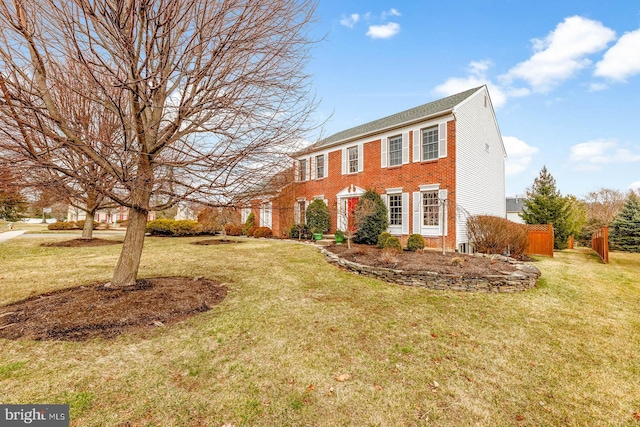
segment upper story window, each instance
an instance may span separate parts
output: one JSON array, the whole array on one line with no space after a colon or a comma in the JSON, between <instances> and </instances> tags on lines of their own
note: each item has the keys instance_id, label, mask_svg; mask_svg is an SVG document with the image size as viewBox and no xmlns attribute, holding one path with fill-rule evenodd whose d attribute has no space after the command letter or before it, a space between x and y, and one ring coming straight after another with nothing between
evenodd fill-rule
<instances>
[{"instance_id":1,"label":"upper story window","mask_svg":"<svg viewBox=\"0 0 640 427\"><path fill-rule=\"evenodd\" d=\"M439 140L438 135L438 126L433 126L422 130L422 160L431 160L439 158L438 143Z\"/></svg>"},{"instance_id":2,"label":"upper story window","mask_svg":"<svg viewBox=\"0 0 640 427\"><path fill-rule=\"evenodd\" d=\"M403 136L399 135L394 137L389 138L389 166L393 166L400 165L403 163L402 153L403 149L403 142L402 137Z\"/></svg>"},{"instance_id":3,"label":"upper story window","mask_svg":"<svg viewBox=\"0 0 640 427\"><path fill-rule=\"evenodd\" d=\"M298 180L301 181L305 181L307 178L307 160L305 159L303 160L299 160L298 167Z\"/></svg>"},{"instance_id":4,"label":"upper story window","mask_svg":"<svg viewBox=\"0 0 640 427\"><path fill-rule=\"evenodd\" d=\"M316 179L324 178L326 176L325 169L325 156L323 155L319 155L315 157L316 177Z\"/></svg>"},{"instance_id":5,"label":"upper story window","mask_svg":"<svg viewBox=\"0 0 640 427\"><path fill-rule=\"evenodd\" d=\"M350 147L347 149L348 167L348 173L355 173L359 171L359 163L358 148L359 147L355 146L354 147Z\"/></svg>"}]
</instances>

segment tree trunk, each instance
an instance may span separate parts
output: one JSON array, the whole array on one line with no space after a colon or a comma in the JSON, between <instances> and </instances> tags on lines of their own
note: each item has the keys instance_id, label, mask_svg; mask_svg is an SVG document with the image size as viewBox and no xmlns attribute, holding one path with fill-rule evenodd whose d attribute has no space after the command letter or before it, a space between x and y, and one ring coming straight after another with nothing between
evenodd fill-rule
<instances>
[{"instance_id":1,"label":"tree trunk","mask_svg":"<svg viewBox=\"0 0 640 427\"><path fill-rule=\"evenodd\" d=\"M81 238L84 239L92 239L92 235L94 222L94 213L92 212L86 212L86 215L84 224Z\"/></svg>"},{"instance_id":2,"label":"tree trunk","mask_svg":"<svg viewBox=\"0 0 640 427\"><path fill-rule=\"evenodd\" d=\"M111 282L108 287L125 287L135 285L144 242L148 211L144 210L131 208L129 212L129 224L126 233L121 253Z\"/></svg>"}]
</instances>

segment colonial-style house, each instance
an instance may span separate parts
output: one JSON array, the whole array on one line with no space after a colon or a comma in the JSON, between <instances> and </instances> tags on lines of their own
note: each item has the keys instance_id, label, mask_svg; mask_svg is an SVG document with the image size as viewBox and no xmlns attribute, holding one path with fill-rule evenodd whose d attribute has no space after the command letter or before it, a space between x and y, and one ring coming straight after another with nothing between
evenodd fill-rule
<instances>
[{"instance_id":1,"label":"colonial-style house","mask_svg":"<svg viewBox=\"0 0 640 427\"><path fill-rule=\"evenodd\" d=\"M103 223L116 224L116 223L128 220L129 212L129 208L121 206L105 209L97 210L94 216L94 221L97 223ZM81 221L86 219L86 212L70 205L68 206L67 221L74 222ZM156 212L150 211L148 214L148 220L151 221L156 219Z\"/></svg>"},{"instance_id":2,"label":"colonial-style house","mask_svg":"<svg viewBox=\"0 0 640 427\"><path fill-rule=\"evenodd\" d=\"M373 189L382 195L389 212L389 232L405 242L409 235L415 233L423 235L429 247L440 247L444 243L448 250L468 251L466 220L470 215L483 214L505 217L505 150L487 87L481 86L333 134L295 155L292 182L242 210L243 221L252 210L260 225L271 227L276 235L283 235L292 224L304 222L306 206L315 199L323 199L332 214L332 231L349 227L352 211L360 196L368 189Z\"/></svg>"}]
</instances>

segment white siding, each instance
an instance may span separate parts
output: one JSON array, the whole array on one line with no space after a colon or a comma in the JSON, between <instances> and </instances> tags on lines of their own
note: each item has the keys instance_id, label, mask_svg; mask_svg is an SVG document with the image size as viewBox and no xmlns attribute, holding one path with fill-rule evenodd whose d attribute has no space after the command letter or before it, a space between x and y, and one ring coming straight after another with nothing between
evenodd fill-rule
<instances>
[{"instance_id":1,"label":"white siding","mask_svg":"<svg viewBox=\"0 0 640 427\"><path fill-rule=\"evenodd\" d=\"M490 101L485 105L486 88L480 90L457 106L455 110L456 121L456 204L457 244L467 242L466 220L468 215L488 214L504 218L506 214L505 199L505 153L502 139ZM488 144L489 150L485 150Z\"/></svg>"}]
</instances>

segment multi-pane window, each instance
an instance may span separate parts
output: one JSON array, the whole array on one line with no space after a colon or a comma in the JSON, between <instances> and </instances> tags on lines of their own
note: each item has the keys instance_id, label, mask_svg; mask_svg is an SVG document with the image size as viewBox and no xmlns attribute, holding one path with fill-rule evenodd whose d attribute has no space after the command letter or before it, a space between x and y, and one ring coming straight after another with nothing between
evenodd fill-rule
<instances>
[{"instance_id":1,"label":"multi-pane window","mask_svg":"<svg viewBox=\"0 0 640 427\"><path fill-rule=\"evenodd\" d=\"M305 224L306 222L306 201L299 201L297 206L298 210L299 223L301 224Z\"/></svg>"},{"instance_id":2,"label":"multi-pane window","mask_svg":"<svg viewBox=\"0 0 640 427\"><path fill-rule=\"evenodd\" d=\"M307 178L307 161L305 160L299 160L298 173L298 180L301 181L305 181Z\"/></svg>"},{"instance_id":3,"label":"multi-pane window","mask_svg":"<svg viewBox=\"0 0 640 427\"><path fill-rule=\"evenodd\" d=\"M358 172L359 165L358 162L359 162L358 155L358 148L359 147L355 146L347 149L348 159L348 173L354 173Z\"/></svg>"},{"instance_id":4,"label":"multi-pane window","mask_svg":"<svg viewBox=\"0 0 640 427\"><path fill-rule=\"evenodd\" d=\"M399 135L394 137L389 138L389 166L394 166L402 164L402 137L403 136Z\"/></svg>"},{"instance_id":5,"label":"multi-pane window","mask_svg":"<svg viewBox=\"0 0 640 427\"><path fill-rule=\"evenodd\" d=\"M423 221L423 226L439 226L439 208L438 191L436 190L422 193Z\"/></svg>"},{"instance_id":6,"label":"multi-pane window","mask_svg":"<svg viewBox=\"0 0 640 427\"><path fill-rule=\"evenodd\" d=\"M326 177L325 176L325 164L324 159L325 159L324 155L319 155L315 157L316 167L316 177L317 179Z\"/></svg>"},{"instance_id":7,"label":"multi-pane window","mask_svg":"<svg viewBox=\"0 0 640 427\"><path fill-rule=\"evenodd\" d=\"M402 226L402 194L392 194L388 196L388 204L390 216L389 220L391 226Z\"/></svg>"},{"instance_id":8,"label":"multi-pane window","mask_svg":"<svg viewBox=\"0 0 640 427\"><path fill-rule=\"evenodd\" d=\"M423 152L422 160L430 160L438 158L438 126L434 126L422 130L422 154Z\"/></svg>"}]
</instances>

